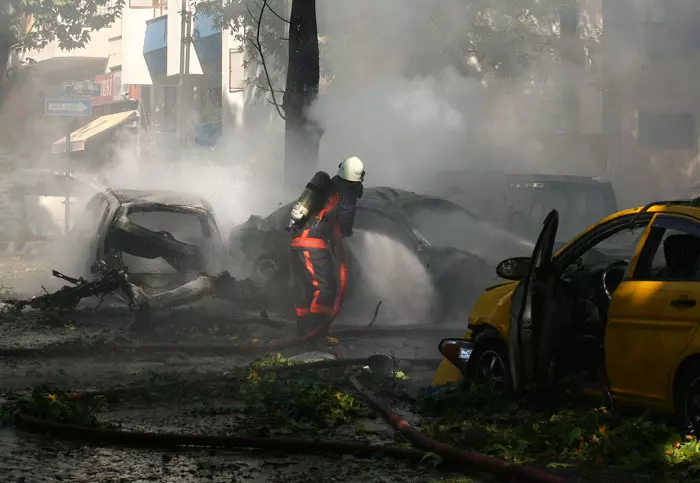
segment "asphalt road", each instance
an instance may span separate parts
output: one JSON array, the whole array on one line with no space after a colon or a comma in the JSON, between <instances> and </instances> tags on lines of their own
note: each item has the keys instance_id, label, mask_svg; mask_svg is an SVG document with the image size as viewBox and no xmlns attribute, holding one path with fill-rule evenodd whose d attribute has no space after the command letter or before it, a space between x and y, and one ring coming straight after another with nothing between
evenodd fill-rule
<instances>
[{"instance_id":1,"label":"asphalt road","mask_svg":"<svg viewBox=\"0 0 700 483\"><path fill-rule=\"evenodd\" d=\"M0 429L0 481L33 482L128 482L151 481L173 482L216 481L264 482L381 481L385 482L440 481L444 476L430 468L391 460L309 455L286 455L270 453L190 450L174 452L93 446L29 434L6 427ZM254 340L293 338L293 330L271 328L254 322L260 319L256 312L235 312L225 303L199 303L188 307L159 314L149 330L134 331L126 328L131 314L120 308L105 306L96 311L85 309L77 313L53 315L30 313L19 316L3 316L0 323L0 347L26 347L73 343L118 342L124 344L159 342L219 343L229 341L233 344ZM96 352L72 357L0 358L0 399L10 391L28 389L42 382L77 391L106 388L160 375L221 373L252 361L245 357L190 356L172 353L129 353L110 355ZM228 423L218 417L202 418L189 406L174 400L156 407L130 407L118 414L106 414L101 417L117 418L124 426L139 429L219 433ZM379 353L402 358L437 358L437 343L441 337L374 337L340 340L349 357L361 357ZM416 387L429 385L431 370L411 374ZM386 441L391 442L393 435L386 427ZM461 329L448 330L445 337L457 333ZM86 306L94 306L94 301L87 301Z\"/></svg>"}]
</instances>

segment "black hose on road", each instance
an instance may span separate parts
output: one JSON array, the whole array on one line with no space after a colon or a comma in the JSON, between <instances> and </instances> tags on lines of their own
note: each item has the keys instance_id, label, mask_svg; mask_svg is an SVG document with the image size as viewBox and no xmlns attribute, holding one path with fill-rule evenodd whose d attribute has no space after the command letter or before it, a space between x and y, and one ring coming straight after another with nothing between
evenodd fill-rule
<instances>
[{"instance_id":1,"label":"black hose on road","mask_svg":"<svg viewBox=\"0 0 700 483\"><path fill-rule=\"evenodd\" d=\"M277 450L292 453L356 454L374 454L418 461L427 454L423 451L414 449L363 443L309 440L294 438L238 436L219 436L173 433L156 433L94 428L48 421L21 414L16 417L17 426L37 433L48 434L67 439L82 439L98 442L139 447L160 448L170 448L186 446L226 448L243 448Z\"/></svg>"},{"instance_id":2,"label":"black hose on road","mask_svg":"<svg viewBox=\"0 0 700 483\"><path fill-rule=\"evenodd\" d=\"M360 384L356 377L350 376L350 382L360 395L397 431L414 445L423 449L410 449L393 446L364 443L329 441L315 441L293 438L193 435L174 433L153 433L94 428L48 421L22 414L16 417L17 426L32 431L70 439L78 438L87 440L140 447L165 448L184 446L199 446L225 448L251 448L275 450L294 453L345 454L376 454L415 461L419 461L430 453L439 454L449 464L462 472L480 471L507 478L512 482L565 483L566 480L553 475L523 466L509 464L499 459L463 450L435 441L414 428L393 410ZM389 363L395 366L396 360L383 356L374 356L364 359L347 359L318 361L310 363L264 368L263 370L281 371L295 369L309 370L343 366L368 365L383 373ZM83 394L83 398L96 394Z\"/></svg>"},{"instance_id":3,"label":"black hose on road","mask_svg":"<svg viewBox=\"0 0 700 483\"><path fill-rule=\"evenodd\" d=\"M105 353L111 352L150 353L164 352L185 353L192 355L211 355L250 356L261 355L285 350L304 345L317 335L307 336L301 338L263 345L234 345L223 343L198 344L194 343L152 343L142 344L137 342L133 345L118 343L105 343L88 345L68 344L39 347L12 347L0 349L0 357L24 358L41 356L60 357L68 357L88 354L96 352ZM338 338L343 337L374 336L372 337L407 335L433 335L445 338L445 328L417 326L415 327L385 328L366 328L346 329L329 334Z\"/></svg>"}]
</instances>

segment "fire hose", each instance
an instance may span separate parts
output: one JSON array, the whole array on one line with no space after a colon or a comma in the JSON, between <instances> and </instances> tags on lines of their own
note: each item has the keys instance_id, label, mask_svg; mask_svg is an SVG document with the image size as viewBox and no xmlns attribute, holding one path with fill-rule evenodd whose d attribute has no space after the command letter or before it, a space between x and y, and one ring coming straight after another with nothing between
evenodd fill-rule
<instances>
[{"instance_id":1,"label":"fire hose","mask_svg":"<svg viewBox=\"0 0 700 483\"><path fill-rule=\"evenodd\" d=\"M296 453L377 454L415 461L419 461L430 453L438 454L452 467L462 472L479 471L493 474L514 482L565 483L564 479L551 474L523 466L509 464L496 458L459 449L436 441L421 433L368 390L354 377L350 375L350 381L355 389L390 425L415 446L423 449L412 449L386 445L331 441L313 441L295 438L199 435L172 433L155 433L96 428L48 421L20 413L16 418L16 426L32 431L68 439L83 439L92 441L140 447L167 448L183 446L199 446L223 448L250 448L276 450ZM340 360L301 364L312 370L329 367L329 362L337 366L369 365L377 367L377 355L364 360ZM290 366L283 366L263 370L285 370Z\"/></svg>"}]
</instances>

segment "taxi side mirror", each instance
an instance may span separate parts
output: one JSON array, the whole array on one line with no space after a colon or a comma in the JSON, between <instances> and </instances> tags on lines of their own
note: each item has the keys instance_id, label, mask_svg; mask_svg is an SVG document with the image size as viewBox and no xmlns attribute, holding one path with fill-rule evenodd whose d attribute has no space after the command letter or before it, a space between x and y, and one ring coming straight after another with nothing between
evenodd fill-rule
<instances>
[{"instance_id":1,"label":"taxi side mirror","mask_svg":"<svg viewBox=\"0 0 700 483\"><path fill-rule=\"evenodd\" d=\"M528 275L531 257L515 257L503 261L496 267L496 272L499 277L508 280L520 280L524 278Z\"/></svg>"}]
</instances>

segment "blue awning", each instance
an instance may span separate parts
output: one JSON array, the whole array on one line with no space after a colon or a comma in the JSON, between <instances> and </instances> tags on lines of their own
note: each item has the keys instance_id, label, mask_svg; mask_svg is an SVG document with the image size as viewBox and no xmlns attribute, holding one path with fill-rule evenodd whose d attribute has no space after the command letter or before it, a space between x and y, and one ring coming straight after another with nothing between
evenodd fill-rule
<instances>
[{"instance_id":1,"label":"blue awning","mask_svg":"<svg viewBox=\"0 0 700 483\"><path fill-rule=\"evenodd\" d=\"M166 72L167 64L167 14L163 16L147 21L143 50L145 60L151 74L161 74Z\"/></svg>"},{"instance_id":2,"label":"blue awning","mask_svg":"<svg viewBox=\"0 0 700 483\"><path fill-rule=\"evenodd\" d=\"M222 42L221 29L216 26L211 18L200 12L195 15L194 22L193 45L203 69L213 72L221 72L222 68L222 53L221 46Z\"/></svg>"}]
</instances>

